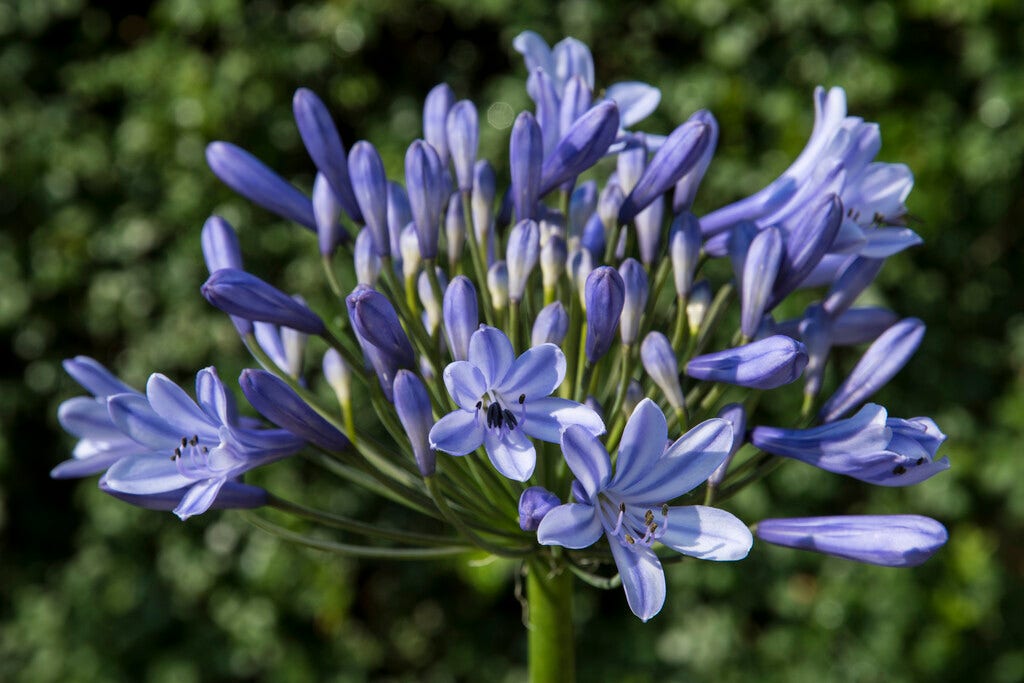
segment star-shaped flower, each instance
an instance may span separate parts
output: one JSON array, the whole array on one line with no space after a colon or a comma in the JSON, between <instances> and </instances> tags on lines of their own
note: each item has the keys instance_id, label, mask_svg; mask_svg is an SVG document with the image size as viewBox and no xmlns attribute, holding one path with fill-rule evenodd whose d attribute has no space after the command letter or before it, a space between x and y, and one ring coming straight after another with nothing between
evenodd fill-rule
<instances>
[{"instance_id":1,"label":"star-shaped flower","mask_svg":"<svg viewBox=\"0 0 1024 683\"><path fill-rule=\"evenodd\" d=\"M448 392L459 408L440 419L430 431L429 440L432 448L454 455L466 455L483 444L491 461L499 472L510 479L525 481L532 475L536 462L536 451L528 436L552 443L559 443L561 430L573 424L590 435L604 434L605 427L601 419L593 410L573 401L549 396L564 380L566 369L565 356L555 344L545 343L529 349L517 358L508 337L498 329L482 325L470 338L467 361L456 361L446 367L443 374Z\"/></svg>"}]
</instances>

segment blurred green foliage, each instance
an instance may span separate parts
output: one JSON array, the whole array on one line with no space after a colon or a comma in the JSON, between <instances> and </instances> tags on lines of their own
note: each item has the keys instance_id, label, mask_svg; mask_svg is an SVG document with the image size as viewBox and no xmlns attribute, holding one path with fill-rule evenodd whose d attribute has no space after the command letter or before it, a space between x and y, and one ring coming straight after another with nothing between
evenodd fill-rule
<instances>
[{"instance_id":1,"label":"blurred green foliage","mask_svg":"<svg viewBox=\"0 0 1024 683\"><path fill-rule=\"evenodd\" d=\"M945 521L952 537L947 547L919 570L889 570L762 546L736 566L673 566L666 610L647 626L630 616L620 592L581 590L577 601L581 680L808 681L981 680L1008 683L1024 679L1024 467L1024 310L1018 285L1024 264L1020 225L1024 220L1024 8L1015 0L914 0L847 3L836 0L663 0L647 3L524 0L350 1L288 5L270 0L168 0L130 5L79 0L10 0L0 5L0 329L5 348L0 386L0 681L428 681L521 679L525 654L513 565L486 561L437 564L355 563L302 550L253 531L240 513L208 514L182 525L171 515L136 510L101 495L91 483L49 481L46 474L72 447L54 420L57 403L79 391L59 368L62 357L92 354L139 387L154 368L185 383L196 369L215 362L225 379L236 375L245 360L232 327L197 295L204 277L198 230L211 211L223 214L239 229L248 268L291 291L322 291L311 235L233 197L206 169L202 149L213 138L238 142L307 190L313 177L291 118L290 95L299 85L314 88L330 105L347 144L364 137L377 143L393 176L410 139L418 135L421 98L442 79L481 111L483 155L500 158L514 113L526 106L523 68L510 40L530 27L551 41L573 34L593 47L599 83L638 78L662 87L664 103L644 128L661 133L702 106L717 114L723 136L697 207L702 211L757 189L786 166L810 133L813 85L843 85L853 113L882 124L884 161L906 161L918 177L909 204L927 244L889 261L870 296L930 325L922 350L879 399L897 416L931 414L948 433L952 471L909 490L877 490L803 467L787 467L731 505L743 518L847 512L921 512ZM275 486L366 519L396 519L393 510L344 490L297 462L272 470Z\"/></svg>"}]
</instances>

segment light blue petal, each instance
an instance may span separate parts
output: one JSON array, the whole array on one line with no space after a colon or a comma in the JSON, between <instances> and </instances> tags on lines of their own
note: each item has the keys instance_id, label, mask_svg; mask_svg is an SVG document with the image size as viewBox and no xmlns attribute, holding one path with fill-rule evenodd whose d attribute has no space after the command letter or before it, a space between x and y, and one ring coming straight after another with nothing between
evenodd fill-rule
<instances>
[{"instance_id":1,"label":"light blue petal","mask_svg":"<svg viewBox=\"0 0 1024 683\"><path fill-rule=\"evenodd\" d=\"M479 419L476 412L457 410L441 418L431 429L428 437L431 448L455 455L464 455L473 451L483 443L484 435L483 420Z\"/></svg>"},{"instance_id":2,"label":"light blue petal","mask_svg":"<svg viewBox=\"0 0 1024 683\"><path fill-rule=\"evenodd\" d=\"M615 476L610 486L613 490L624 491L635 485L648 474L665 451L668 440L667 423L663 413L652 400L645 398L638 404L629 418L623 432L618 451Z\"/></svg>"},{"instance_id":3,"label":"light blue petal","mask_svg":"<svg viewBox=\"0 0 1024 683\"><path fill-rule=\"evenodd\" d=\"M507 430L487 429L484 432L484 442L486 451L490 460L499 473L508 478L518 481L525 481L530 478L535 468L536 462L536 452L532 443L520 429Z\"/></svg>"},{"instance_id":4,"label":"light blue petal","mask_svg":"<svg viewBox=\"0 0 1024 683\"><path fill-rule=\"evenodd\" d=\"M179 471L177 465L165 453L122 458L110 468L105 476L105 481L111 489L125 493L136 494L149 494L170 491L194 484L196 480L183 476Z\"/></svg>"},{"instance_id":5,"label":"light blue petal","mask_svg":"<svg viewBox=\"0 0 1024 683\"><path fill-rule=\"evenodd\" d=\"M83 438L106 440L120 438L124 435L111 420L106 405L105 401L87 397L75 397L61 403L58 410L58 419L62 427L71 434Z\"/></svg>"},{"instance_id":6,"label":"light blue petal","mask_svg":"<svg viewBox=\"0 0 1024 683\"><path fill-rule=\"evenodd\" d=\"M154 412L145 397L135 393L126 393L110 397L107 402L108 412L112 421L125 434L141 444L154 449L164 449L169 451L175 447L182 437L179 430L170 425Z\"/></svg>"},{"instance_id":7,"label":"light blue petal","mask_svg":"<svg viewBox=\"0 0 1024 683\"><path fill-rule=\"evenodd\" d=\"M458 406L465 410L472 411L476 409L476 405L487 390L487 385L483 375L474 365L466 361L455 361L447 366L443 372L444 381L449 393Z\"/></svg>"},{"instance_id":8,"label":"light blue petal","mask_svg":"<svg viewBox=\"0 0 1024 683\"><path fill-rule=\"evenodd\" d=\"M124 448L100 451L93 455L86 457L77 457L61 462L50 471L51 478L58 479L79 478L93 475L105 470L123 457L135 455L141 453L148 452L146 448L130 440L136 450L130 451Z\"/></svg>"},{"instance_id":9,"label":"light blue petal","mask_svg":"<svg viewBox=\"0 0 1024 683\"><path fill-rule=\"evenodd\" d=\"M605 447L590 431L578 426L568 426L561 436L561 445L564 457L571 471L587 493L591 498L599 491L605 488L610 478L611 470L611 463Z\"/></svg>"},{"instance_id":10,"label":"light blue petal","mask_svg":"<svg viewBox=\"0 0 1024 683\"><path fill-rule=\"evenodd\" d=\"M644 544L635 544L627 545L616 539L610 539L609 544L626 593L627 601L634 614L645 622L657 614L663 606L666 595L665 575L659 560L651 547Z\"/></svg>"},{"instance_id":11,"label":"light blue petal","mask_svg":"<svg viewBox=\"0 0 1024 683\"><path fill-rule=\"evenodd\" d=\"M153 410L168 423L181 431L183 436L197 435L206 440L217 440L217 426L181 388L162 374L154 373L147 383L147 397Z\"/></svg>"},{"instance_id":12,"label":"light blue petal","mask_svg":"<svg viewBox=\"0 0 1024 683\"><path fill-rule=\"evenodd\" d=\"M659 539L661 543L683 554L707 560L728 561L738 560L746 557L752 545L752 534L744 523L729 512L716 508L701 506L670 507L663 537Z\"/></svg>"},{"instance_id":13,"label":"light blue petal","mask_svg":"<svg viewBox=\"0 0 1024 683\"><path fill-rule=\"evenodd\" d=\"M237 408L234 398L225 388L214 367L208 367L196 374L196 394L198 404L210 419L221 424L231 426L235 425L238 419Z\"/></svg>"},{"instance_id":14,"label":"light blue petal","mask_svg":"<svg viewBox=\"0 0 1024 683\"><path fill-rule=\"evenodd\" d=\"M549 397L526 402L523 406L523 415L519 426L531 437L552 443L559 443L562 430L571 425L582 427L595 436L604 434L605 426L599 415L591 408L567 399ZM518 415L514 407L512 411Z\"/></svg>"},{"instance_id":15,"label":"light blue petal","mask_svg":"<svg viewBox=\"0 0 1024 683\"><path fill-rule=\"evenodd\" d=\"M226 478L217 478L196 483L189 489L173 512L184 521L191 516L203 513L211 507L221 488L226 483Z\"/></svg>"},{"instance_id":16,"label":"light blue petal","mask_svg":"<svg viewBox=\"0 0 1024 683\"><path fill-rule=\"evenodd\" d=\"M619 108L622 128L629 128L646 118L656 109L660 102L661 94L659 89L643 82L632 81L613 84L606 89L606 96L616 102Z\"/></svg>"},{"instance_id":17,"label":"light blue petal","mask_svg":"<svg viewBox=\"0 0 1024 683\"><path fill-rule=\"evenodd\" d=\"M72 359L64 360L63 365L66 372L84 388L95 396L100 398L121 393L138 393L133 389L124 383L98 362L90 357L78 356Z\"/></svg>"},{"instance_id":18,"label":"light blue petal","mask_svg":"<svg viewBox=\"0 0 1024 683\"><path fill-rule=\"evenodd\" d=\"M731 424L726 420L713 418L698 425L685 434L667 449L661 458L638 483L626 490L619 489L625 502L648 505L668 502L691 490L707 479L729 454L733 437Z\"/></svg>"},{"instance_id":19,"label":"light blue petal","mask_svg":"<svg viewBox=\"0 0 1024 683\"><path fill-rule=\"evenodd\" d=\"M886 258L906 249L920 244L924 241L918 234L909 228L895 227L882 227L866 232L866 242L860 249L858 253L862 256L870 258Z\"/></svg>"},{"instance_id":20,"label":"light blue petal","mask_svg":"<svg viewBox=\"0 0 1024 683\"><path fill-rule=\"evenodd\" d=\"M528 74L538 68L543 69L553 76L555 72L553 59L551 51L545 40L534 31L527 30L516 36L512 43L515 50L523 55Z\"/></svg>"},{"instance_id":21,"label":"light blue petal","mask_svg":"<svg viewBox=\"0 0 1024 683\"><path fill-rule=\"evenodd\" d=\"M571 503L554 507L543 518L537 530L538 542L543 545L557 545L572 549L580 549L588 547L597 542L603 533L603 528L595 508L589 505L577 503Z\"/></svg>"},{"instance_id":22,"label":"light blue petal","mask_svg":"<svg viewBox=\"0 0 1024 683\"><path fill-rule=\"evenodd\" d=\"M507 336L495 327L482 326L473 335L470 340L468 358L470 363L482 373L488 388L496 387L504 378L515 358L513 348Z\"/></svg>"},{"instance_id":23,"label":"light blue petal","mask_svg":"<svg viewBox=\"0 0 1024 683\"><path fill-rule=\"evenodd\" d=\"M545 343L527 350L514 361L510 369L496 389L500 393L511 401L518 400L519 396L524 395L527 401L548 396L563 382L566 372L566 360L562 351L555 344Z\"/></svg>"}]
</instances>

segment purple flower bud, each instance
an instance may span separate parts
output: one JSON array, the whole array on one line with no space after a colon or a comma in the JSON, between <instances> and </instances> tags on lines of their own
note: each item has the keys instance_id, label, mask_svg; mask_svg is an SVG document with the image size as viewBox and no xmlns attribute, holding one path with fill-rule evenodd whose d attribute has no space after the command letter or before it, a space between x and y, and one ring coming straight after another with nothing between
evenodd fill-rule
<instances>
[{"instance_id":1,"label":"purple flower bud","mask_svg":"<svg viewBox=\"0 0 1024 683\"><path fill-rule=\"evenodd\" d=\"M711 113L705 110L696 111L688 121L702 123L708 128L707 137L708 141L698 161L680 178L675 187L673 203L673 211L677 213L691 209L696 193L714 154L717 145L719 129L716 119Z\"/></svg>"},{"instance_id":2,"label":"purple flower bud","mask_svg":"<svg viewBox=\"0 0 1024 683\"><path fill-rule=\"evenodd\" d=\"M353 327L366 342L376 347L382 352L394 357L399 367L415 367L415 354L407 336L391 303L384 295L369 287L360 285L345 299L351 313Z\"/></svg>"},{"instance_id":3,"label":"purple flower bud","mask_svg":"<svg viewBox=\"0 0 1024 683\"><path fill-rule=\"evenodd\" d=\"M242 269L242 260L240 247L236 232L226 220L218 216L211 216L204 224L201 235L201 244L204 257L208 270L211 274L219 269L226 268Z\"/></svg>"},{"instance_id":4,"label":"purple flower bud","mask_svg":"<svg viewBox=\"0 0 1024 683\"><path fill-rule=\"evenodd\" d=\"M597 183L591 180L582 184L573 191L570 198L567 230L569 237L578 237L583 234L586 223L595 213L597 205Z\"/></svg>"},{"instance_id":5,"label":"purple flower bud","mask_svg":"<svg viewBox=\"0 0 1024 683\"><path fill-rule=\"evenodd\" d=\"M394 181L389 181L387 195L387 217L390 251L393 258L403 258L401 246L402 231L413 222L413 217L407 194L403 186Z\"/></svg>"},{"instance_id":6,"label":"purple flower bud","mask_svg":"<svg viewBox=\"0 0 1024 683\"><path fill-rule=\"evenodd\" d=\"M250 201L286 219L291 220L315 231L316 225L311 201L303 193L283 179L250 153L229 142L215 141L206 146L207 163L215 175L230 188Z\"/></svg>"},{"instance_id":7,"label":"purple flower bud","mask_svg":"<svg viewBox=\"0 0 1024 683\"><path fill-rule=\"evenodd\" d=\"M466 238L466 232L465 215L463 207L463 194L454 192L449 199L445 219L445 230L448 260L452 270L461 261Z\"/></svg>"},{"instance_id":8,"label":"purple flower bud","mask_svg":"<svg viewBox=\"0 0 1024 683\"><path fill-rule=\"evenodd\" d=\"M769 226L755 234L745 257L741 285L741 332L748 338L754 337L765 313L782 260L784 252L783 240L780 229L774 226Z\"/></svg>"},{"instance_id":9,"label":"purple flower bud","mask_svg":"<svg viewBox=\"0 0 1024 683\"><path fill-rule=\"evenodd\" d=\"M669 237L669 250L672 266L676 293L680 297L686 297L693 282L701 250L702 240L699 221L689 211L684 211L675 217L670 228Z\"/></svg>"},{"instance_id":10,"label":"purple flower bud","mask_svg":"<svg viewBox=\"0 0 1024 683\"><path fill-rule=\"evenodd\" d=\"M516 219L522 220L534 217L537 202L540 195L541 170L544 158L542 132L535 118L528 112L521 112L516 119L511 132L509 158L511 178L511 193L514 205Z\"/></svg>"},{"instance_id":11,"label":"purple flower bud","mask_svg":"<svg viewBox=\"0 0 1024 683\"><path fill-rule=\"evenodd\" d=\"M363 228L357 237L354 247L354 262L358 283L371 286L375 285L381 269L381 260L374 250L373 238L368 228Z\"/></svg>"},{"instance_id":12,"label":"purple flower bud","mask_svg":"<svg viewBox=\"0 0 1024 683\"><path fill-rule=\"evenodd\" d=\"M859 257L852 260L841 272L832 285L822 304L825 311L834 318L846 311L860 294L865 289L872 283L884 263L884 259L878 259Z\"/></svg>"},{"instance_id":13,"label":"purple flower bud","mask_svg":"<svg viewBox=\"0 0 1024 683\"><path fill-rule=\"evenodd\" d=\"M522 299L529 276L539 259L540 245L540 232L538 224L532 220L522 220L513 227L509 234L506 255L506 261L508 276L508 295L510 300L517 301Z\"/></svg>"},{"instance_id":14,"label":"purple flower bud","mask_svg":"<svg viewBox=\"0 0 1024 683\"><path fill-rule=\"evenodd\" d=\"M599 266L592 271L587 278L585 288L585 303L587 327L585 346L586 358L591 363L595 363L607 354L615 338L625 299L625 285L622 278L616 270L609 266Z\"/></svg>"},{"instance_id":15,"label":"purple flower bud","mask_svg":"<svg viewBox=\"0 0 1024 683\"><path fill-rule=\"evenodd\" d=\"M842 222L843 206L837 195L828 195L818 204L805 212L790 233L785 245L786 253L777 278L769 308L773 307L798 287L805 278L811 273L832 244Z\"/></svg>"},{"instance_id":16,"label":"purple flower bud","mask_svg":"<svg viewBox=\"0 0 1024 683\"><path fill-rule=\"evenodd\" d=\"M599 195L597 210L602 222L608 230L618 225L617 221L618 213L625 196L620 185L616 182L609 182Z\"/></svg>"},{"instance_id":17,"label":"purple flower bud","mask_svg":"<svg viewBox=\"0 0 1024 683\"><path fill-rule=\"evenodd\" d=\"M640 255L643 262L648 267L658 259L658 251L662 229L662 223L664 208L664 199L660 196L655 199L634 218L635 227Z\"/></svg>"},{"instance_id":18,"label":"purple flower bud","mask_svg":"<svg viewBox=\"0 0 1024 683\"><path fill-rule=\"evenodd\" d=\"M561 504L560 499L553 493L539 486L533 486L526 489L521 495L519 503L519 523L522 531L536 531L545 515L551 510Z\"/></svg>"},{"instance_id":19,"label":"purple flower bud","mask_svg":"<svg viewBox=\"0 0 1024 683\"><path fill-rule=\"evenodd\" d=\"M508 304L509 298L509 276L505 261L501 260L492 264L487 273L487 280L488 290L491 296L492 304L495 311L504 311Z\"/></svg>"},{"instance_id":20,"label":"purple flower bud","mask_svg":"<svg viewBox=\"0 0 1024 683\"><path fill-rule=\"evenodd\" d=\"M606 243L605 226L598 213L593 213L584 226L580 244L591 253L604 254Z\"/></svg>"},{"instance_id":21,"label":"purple flower bud","mask_svg":"<svg viewBox=\"0 0 1024 683\"><path fill-rule=\"evenodd\" d=\"M433 146L442 162L447 165L449 157L449 149L446 130L448 114L454 104L455 98L452 90L445 82L436 86L428 93L424 105L423 121L424 139Z\"/></svg>"},{"instance_id":22,"label":"purple flower bud","mask_svg":"<svg viewBox=\"0 0 1024 683\"><path fill-rule=\"evenodd\" d=\"M678 364L674 351L667 337L660 332L652 331L645 338L641 345L640 354L642 363L645 371L659 387L672 407L676 410L682 410L686 404L679 379Z\"/></svg>"},{"instance_id":23,"label":"purple flower bud","mask_svg":"<svg viewBox=\"0 0 1024 683\"><path fill-rule=\"evenodd\" d=\"M324 354L322 364L323 373L326 380L338 398L339 403L346 404L351 400L351 370L338 351L330 347Z\"/></svg>"},{"instance_id":24,"label":"purple flower bud","mask_svg":"<svg viewBox=\"0 0 1024 683\"><path fill-rule=\"evenodd\" d=\"M772 389L795 381L807 365L807 353L803 344L791 338L781 335L776 335L738 347L696 357L690 360L686 367L686 374L696 379L721 382L759 389Z\"/></svg>"},{"instance_id":25,"label":"purple flower bud","mask_svg":"<svg viewBox=\"0 0 1024 683\"><path fill-rule=\"evenodd\" d=\"M442 302L435 295L427 270L425 270L418 275L417 290L424 309L423 316L425 329L432 335L441 323L442 317ZM447 285L447 278L443 270L439 266L434 266L435 274L439 281L442 299Z\"/></svg>"},{"instance_id":26,"label":"purple flower bud","mask_svg":"<svg viewBox=\"0 0 1024 683\"><path fill-rule=\"evenodd\" d=\"M299 88L295 93L293 99L293 110L298 130L311 159L334 191L337 201L354 222L362 223L363 219L355 197L349 176L347 159L341 138L326 106L314 92L305 88Z\"/></svg>"},{"instance_id":27,"label":"purple flower bud","mask_svg":"<svg viewBox=\"0 0 1024 683\"><path fill-rule=\"evenodd\" d=\"M222 268L213 273L201 287L202 294L211 304L229 314L253 321L269 322L311 334L322 334L325 330L322 320L304 305L266 282L244 271L233 268Z\"/></svg>"},{"instance_id":28,"label":"purple flower bud","mask_svg":"<svg viewBox=\"0 0 1024 683\"><path fill-rule=\"evenodd\" d=\"M614 102L606 100L599 103L578 119L564 135L543 165L540 192L541 196L593 166L606 152L617 134L619 123L618 109Z\"/></svg>"},{"instance_id":29,"label":"purple flower bud","mask_svg":"<svg viewBox=\"0 0 1024 683\"><path fill-rule=\"evenodd\" d=\"M535 70L529 76L527 82L527 92L536 104L536 118L542 134L544 157L548 158L556 147L560 136L560 99L554 83L548 73L542 70Z\"/></svg>"},{"instance_id":30,"label":"purple flower bud","mask_svg":"<svg viewBox=\"0 0 1024 683\"><path fill-rule=\"evenodd\" d=\"M434 423L432 416L430 400L422 381L413 373L407 370L399 370L396 376L393 389L394 403L399 419L411 443L417 465L422 476L427 477L434 474L436 467L436 455L429 445L428 435Z\"/></svg>"},{"instance_id":31,"label":"purple flower bud","mask_svg":"<svg viewBox=\"0 0 1024 683\"><path fill-rule=\"evenodd\" d=\"M313 207L317 230L318 241L321 255L329 256L333 254L346 235L345 231L339 220L342 208L333 189L327 179L322 173L318 173L314 182L313 191Z\"/></svg>"},{"instance_id":32,"label":"purple flower bud","mask_svg":"<svg viewBox=\"0 0 1024 683\"><path fill-rule=\"evenodd\" d=\"M636 185L629 194L620 208L618 219L621 224L629 223L641 210L670 189L690 170L699 162L710 141L710 132L708 127L702 123L691 120L677 127L653 156Z\"/></svg>"},{"instance_id":33,"label":"purple flower bud","mask_svg":"<svg viewBox=\"0 0 1024 683\"><path fill-rule=\"evenodd\" d=\"M568 254L567 245L563 236L557 231L549 235L543 242L540 254L540 264L542 275L542 282L545 291L553 291L565 271Z\"/></svg>"},{"instance_id":34,"label":"purple flower bud","mask_svg":"<svg viewBox=\"0 0 1024 683\"><path fill-rule=\"evenodd\" d=\"M925 328L923 322L915 318L907 318L891 326L870 346L846 379L822 408L819 417L827 423L840 417L871 396L888 382L910 359L923 339Z\"/></svg>"},{"instance_id":35,"label":"purple flower bud","mask_svg":"<svg viewBox=\"0 0 1024 683\"><path fill-rule=\"evenodd\" d=\"M639 331L640 321L647 303L649 293L648 276L642 265L634 259L630 258L624 261L618 271L624 283L624 303L620 318L620 334L623 344L630 345L636 341Z\"/></svg>"},{"instance_id":36,"label":"purple flower bud","mask_svg":"<svg viewBox=\"0 0 1024 683\"><path fill-rule=\"evenodd\" d=\"M933 519L917 515L865 515L808 518L767 519L757 523L756 534L759 539L776 545L812 551L865 563L891 567L912 567L922 564L949 540L945 526Z\"/></svg>"},{"instance_id":37,"label":"purple flower bud","mask_svg":"<svg viewBox=\"0 0 1024 683\"><path fill-rule=\"evenodd\" d=\"M366 224L373 236L375 250L380 257L390 257L390 239L387 220L388 206L388 185L383 163L375 147L369 142L359 141L352 147L349 157L349 173L356 199Z\"/></svg>"},{"instance_id":38,"label":"purple flower bud","mask_svg":"<svg viewBox=\"0 0 1024 683\"><path fill-rule=\"evenodd\" d=\"M636 186L642 175L647 164L647 149L645 137L641 132L628 138L628 143L625 149L617 155L616 175L618 183L624 194L629 194Z\"/></svg>"},{"instance_id":39,"label":"purple flower bud","mask_svg":"<svg viewBox=\"0 0 1024 683\"><path fill-rule=\"evenodd\" d=\"M541 309L536 318L531 333L531 347L538 346L545 343L552 343L560 346L567 334L569 323L568 315L561 301L555 301Z\"/></svg>"},{"instance_id":40,"label":"purple flower bud","mask_svg":"<svg viewBox=\"0 0 1024 683\"><path fill-rule=\"evenodd\" d=\"M733 458L743 444L746 434L746 414L742 404L733 403L725 406L719 411L717 417L728 421L732 427L733 441L727 457L708 479L708 485L716 489L724 480Z\"/></svg>"},{"instance_id":41,"label":"purple flower bud","mask_svg":"<svg viewBox=\"0 0 1024 683\"><path fill-rule=\"evenodd\" d=\"M270 421L282 428L322 449L334 452L348 450L351 445L349 439L317 413L283 381L268 372L261 370L245 369L241 374L239 381L243 392L250 404L262 415Z\"/></svg>"},{"instance_id":42,"label":"purple flower bud","mask_svg":"<svg viewBox=\"0 0 1024 683\"><path fill-rule=\"evenodd\" d=\"M446 338L453 360L463 361L468 359L469 340L480 324L476 291L471 281L466 276L460 275L454 278L445 290L443 300L443 319Z\"/></svg>"},{"instance_id":43,"label":"purple flower bud","mask_svg":"<svg viewBox=\"0 0 1024 683\"><path fill-rule=\"evenodd\" d=\"M578 75L569 78L565 85L560 104L559 119L559 130L566 131L571 127L573 123L589 109L592 101L592 93L584 78Z\"/></svg>"},{"instance_id":44,"label":"purple flower bud","mask_svg":"<svg viewBox=\"0 0 1024 683\"><path fill-rule=\"evenodd\" d=\"M469 100L462 100L455 104L448 113L446 128L449 150L455 170L459 191L469 192L473 186L473 171L478 148L479 136L478 116L474 105Z\"/></svg>"},{"instance_id":45,"label":"purple flower bud","mask_svg":"<svg viewBox=\"0 0 1024 683\"><path fill-rule=\"evenodd\" d=\"M686 304L686 314L690 333L693 335L697 334L706 316L712 300L712 292L710 284L707 280L702 280L692 285Z\"/></svg>"},{"instance_id":46,"label":"purple flower bud","mask_svg":"<svg viewBox=\"0 0 1024 683\"><path fill-rule=\"evenodd\" d=\"M447 185L441 160L433 148L421 140L416 140L410 145L405 156L406 189L419 242L421 255L425 259L433 259L437 257L439 225L441 214L447 195Z\"/></svg>"},{"instance_id":47,"label":"purple flower bud","mask_svg":"<svg viewBox=\"0 0 1024 683\"><path fill-rule=\"evenodd\" d=\"M490 249L493 232L494 218L493 214L496 195L496 176L493 168L487 160L478 160L474 166L474 178L471 199L471 210L477 242L482 245L486 244Z\"/></svg>"}]
</instances>

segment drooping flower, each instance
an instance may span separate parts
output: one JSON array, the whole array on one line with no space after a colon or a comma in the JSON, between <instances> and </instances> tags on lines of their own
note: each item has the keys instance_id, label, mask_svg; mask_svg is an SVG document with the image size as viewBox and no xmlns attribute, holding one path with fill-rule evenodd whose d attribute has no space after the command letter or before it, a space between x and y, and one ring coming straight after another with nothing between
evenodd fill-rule
<instances>
[{"instance_id":1,"label":"drooping flower","mask_svg":"<svg viewBox=\"0 0 1024 683\"><path fill-rule=\"evenodd\" d=\"M196 378L196 401L192 400L183 390L162 374L150 376L145 397L135 393L118 394L107 399L111 420L127 435L147 448L148 452L118 460L106 473L104 480L110 491L133 496L157 496L161 501L171 492L182 490L183 494L173 511L183 519L207 511L217 499L222 488L247 471L289 456L301 449L305 442L284 429L252 429L241 424L233 398L212 367L200 371Z\"/></svg>"},{"instance_id":2,"label":"drooping flower","mask_svg":"<svg viewBox=\"0 0 1024 683\"><path fill-rule=\"evenodd\" d=\"M467 361L456 361L446 367L443 374L447 389L458 408L440 419L431 429L429 437L431 447L454 455L465 455L483 445L491 461L499 472L510 479L525 481L532 475L536 462L536 451L528 436L552 443L558 443L560 431L568 425L576 425L592 434L602 434L605 428L599 416L587 407L570 400L549 396L563 382L567 363L561 349L549 342L531 348L516 358L509 338L498 329L483 325L470 339Z\"/></svg>"},{"instance_id":3,"label":"drooping flower","mask_svg":"<svg viewBox=\"0 0 1024 683\"><path fill-rule=\"evenodd\" d=\"M562 433L561 443L564 456L575 478L572 489L575 502L562 505L546 513L538 529L539 543L577 549L588 547L605 535L620 575L630 608L644 622L659 612L665 600L665 578L661 563L652 546L655 540L682 554L709 560L737 560L747 556L753 540L747 526L728 511L704 506L668 506L669 502L700 485L728 455L734 437L729 422L717 418L702 422L666 448L668 431L665 417L654 402L645 398L632 413L622 434L614 476L608 452L592 433L572 425Z\"/></svg>"}]
</instances>

